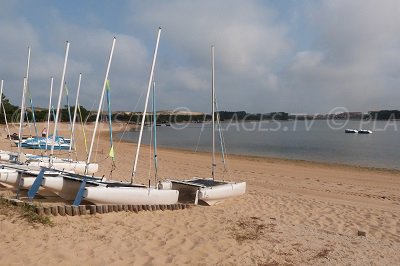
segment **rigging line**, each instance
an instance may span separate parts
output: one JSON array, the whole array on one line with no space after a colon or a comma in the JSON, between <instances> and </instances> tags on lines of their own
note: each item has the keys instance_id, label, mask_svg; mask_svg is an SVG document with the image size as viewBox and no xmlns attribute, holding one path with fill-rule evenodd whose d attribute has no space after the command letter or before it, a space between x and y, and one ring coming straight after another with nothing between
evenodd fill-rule
<instances>
[{"instance_id":1,"label":"rigging line","mask_svg":"<svg viewBox=\"0 0 400 266\"><path fill-rule=\"evenodd\" d=\"M89 152L87 144L87 140L85 132L85 128L87 124L88 122L89 124L89 117L90 117L96 101L97 100L93 99L92 105L88 111L88 115L87 116L83 121L82 116L81 109L79 103L78 105L81 118L81 122L83 126L83 131L85 138L86 158L87 158L89 154Z\"/></svg>"},{"instance_id":2,"label":"rigging line","mask_svg":"<svg viewBox=\"0 0 400 266\"><path fill-rule=\"evenodd\" d=\"M75 128L77 117L77 107L79 99L79 96L82 78L82 73L79 74L78 84L77 88L75 101L74 112L72 121L73 121L71 130L70 143L69 151L70 153L73 147L74 150L76 160L78 160L78 158L76 146L76 139ZM71 145L72 144L74 145Z\"/></svg>"},{"instance_id":3,"label":"rigging line","mask_svg":"<svg viewBox=\"0 0 400 266\"><path fill-rule=\"evenodd\" d=\"M201 128L197 142L195 150L196 153L198 150L198 149L200 142L202 134L203 130L204 132L204 127L206 116L206 114L204 114L203 120Z\"/></svg>"},{"instance_id":4,"label":"rigging line","mask_svg":"<svg viewBox=\"0 0 400 266\"><path fill-rule=\"evenodd\" d=\"M113 162L114 162L115 157L113 144L113 140L112 123L112 118L111 107L110 84L109 80L107 80L106 85L106 95L108 114L109 135L110 139L110 150L109 155Z\"/></svg>"},{"instance_id":5,"label":"rigging line","mask_svg":"<svg viewBox=\"0 0 400 266\"><path fill-rule=\"evenodd\" d=\"M118 148L127 130L127 128L131 121L134 115L134 112L132 112L130 116L128 121L125 124L124 130L120 136L116 146L116 150ZM143 97L143 96L145 92L143 89L139 97L137 102L136 103L134 108L132 109L136 111L139 104L139 103Z\"/></svg>"},{"instance_id":6,"label":"rigging line","mask_svg":"<svg viewBox=\"0 0 400 266\"><path fill-rule=\"evenodd\" d=\"M84 124L82 125L86 126L89 122L90 124L89 119L91 117L93 110L94 107L96 103L96 99L94 98L93 97L92 105L88 111L88 115L87 116L84 120ZM87 149L87 157L86 157L87 159L89 155L89 151ZM93 133L94 135L94 132Z\"/></svg>"},{"instance_id":7,"label":"rigging line","mask_svg":"<svg viewBox=\"0 0 400 266\"><path fill-rule=\"evenodd\" d=\"M67 87L67 83L65 81L64 86L64 88L66 93L66 97L68 113L69 120L69 124L71 132L72 137L73 136L72 127L72 119L70 107L69 96L69 91ZM69 160L71 156L71 153L69 150L68 156ZM69 141L75 142L72 139ZM71 146L71 143L70 144Z\"/></svg>"},{"instance_id":8,"label":"rigging line","mask_svg":"<svg viewBox=\"0 0 400 266\"><path fill-rule=\"evenodd\" d=\"M227 153L226 148L224 136L222 132L221 124L220 115L218 111L219 109L218 105L217 100L215 100L217 112L217 122L219 133L221 145L221 151L224 168L224 172L228 172Z\"/></svg>"},{"instance_id":9,"label":"rigging line","mask_svg":"<svg viewBox=\"0 0 400 266\"><path fill-rule=\"evenodd\" d=\"M35 111L31 94L30 90L27 84L27 92L29 99L29 101L31 105L32 116L32 120L33 122L36 135L36 137L38 140L39 141L39 139L38 131L36 122ZM41 156L43 156L43 151L41 146L39 142L39 147Z\"/></svg>"},{"instance_id":10,"label":"rigging line","mask_svg":"<svg viewBox=\"0 0 400 266\"><path fill-rule=\"evenodd\" d=\"M148 182L150 188L151 177L152 161L152 148L153 132L153 128L151 124L150 126L150 134L149 151L149 163L148 178ZM151 119L150 120L151 122Z\"/></svg>"},{"instance_id":11,"label":"rigging line","mask_svg":"<svg viewBox=\"0 0 400 266\"><path fill-rule=\"evenodd\" d=\"M46 156L48 152L48 150L49 135L50 129L51 111L51 106L53 90L54 79L51 75L50 91L49 100L47 119L47 127L46 136L45 151Z\"/></svg>"},{"instance_id":12,"label":"rigging line","mask_svg":"<svg viewBox=\"0 0 400 266\"><path fill-rule=\"evenodd\" d=\"M27 125L29 130L29 134L32 138L33 134L32 136L32 131L29 119L28 112L25 112L25 117L27 121Z\"/></svg>"},{"instance_id":13,"label":"rigging line","mask_svg":"<svg viewBox=\"0 0 400 266\"><path fill-rule=\"evenodd\" d=\"M73 140L74 138L74 140L72 144L73 145L72 148L74 150L73 152L75 155L75 159L76 161L80 160L78 158L78 153L76 143L78 142L79 138L79 133L77 137L75 133L74 134ZM71 140L70 142L70 148L71 146ZM75 132L75 129L74 130Z\"/></svg>"},{"instance_id":14,"label":"rigging line","mask_svg":"<svg viewBox=\"0 0 400 266\"><path fill-rule=\"evenodd\" d=\"M152 105L153 113L153 125L152 129L154 130L154 164L155 174L154 172L155 184L159 183L158 182L158 167L157 148L157 115L155 107L156 106L155 97L155 82L153 78L153 93L152 91L153 101Z\"/></svg>"},{"instance_id":15,"label":"rigging line","mask_svg":"<svg viewBox=\"0 0 400 266\"><path fill-rule=\"evenodd\" d=\"M95 161L97 161L99 149L100 139L100 135L102 124L102 122L99 128L98 126L97 139L96 150L95 157ZM101 122L104 118L103 114L102 116L102 111L104 108L105 101L103 100L100 113L100 120Z\"/></svg>"},{"instance_id":16,"label":"rigging line","mask_svg":"<svg viewBox=\"0 0 400 266\"><path fill-rule=\"evenodd\" d=\"M84 141L86 156L88 155L88 151L87 140L86 135L84 122L83 121L81 109L79 103L78 104L78 109L80 118L81 126L83 133Z\"/></svg>"},{"instance_id":17,"label":"rigging line","mask_svg":"<svg viewBox=\"0 0 400 266\"><path fill-rule=\"evenodd\" d=\"M110 177L112 177L112 172L116 169L115 160L115 156L113 144L113 140L112 123L111 103L111 98L110 91L111 89L109 80L107 80L106 83L106 89L108 116L109 131L110 143L110 149L109 154L108 154L111 159L111 166Z\"/></svg>"},{"instance_id":18,"label":"rigging line","mask_svg":"<svg viewBox=\"0 0 400 266\"><path fill-rule=\"evenodd\" d=\"M75 132L74 134L74 138L73 136L74 141L73 144L73 148L75 156L76 161L78 161L78 155L76 143L79 139L79 135L78 137L75 136Z\"/></svg>"}]
</instances>

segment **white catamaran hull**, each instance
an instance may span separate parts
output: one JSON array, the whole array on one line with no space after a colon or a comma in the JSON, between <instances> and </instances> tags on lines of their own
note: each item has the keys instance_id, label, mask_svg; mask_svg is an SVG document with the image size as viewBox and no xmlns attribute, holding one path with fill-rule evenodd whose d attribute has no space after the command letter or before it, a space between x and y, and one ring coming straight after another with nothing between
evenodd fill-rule
<instances>
[{"instance_id":1,"label":"white catamaran hull","mask_svg":"<svg viewBox=\"0 0 400 266\"><path fill-rule=\"evenodd\" d=\"M99 186L97 187L86 187L84 194L84 199L91 202L95 204L118 204L139 205L176 204L178 201L179 192L176 190L161 190L151 187L152 188L136 187L111 187Z\"/></svg>"},{"instance_id":2,"label":"white catamaran hull","mask_svg":"<svg viewBox=\"0 0 400 266\"><path fill-rule=\"evenodd\" d=\"M29 166L54 168L58 170L71 171L73 171L78 174L85 174L86 166L86 162L81 161L75 162L76 161L71 162L65 161L56 161L58 160L54 161L50 164L49 162L45 161L35 161L31 162L28 164ZM98 170L98 164L94 163L92 163L88 165L86 174L90 175L96 173Z\"/></svg>"},{"instance_id":3,"label":"white catamaran hull","mask_svg":"<svg viewBox=\"0 0 400 266\"><path fill-rule=\"evenodd\" d=\"M82 183L77 181L69 180L60 176L51 177L47 176L44 176L42 182L42 186L46 189L51 191L56 194L60 197L66 200L74 200L77 194Z\"/></svg>"},{"instance_id":4,"label":"white catamaran hull","mask_svg":"<svg viewBox=\"0 0 400 266\"><path fill-rule=\"evenodd\" d=\"M208 187L200 188L199 190L198 199L203 201L209 205L215 205L222 202L227 199L245 194L246 189L246 185L245 181L240 183L229 183L224 185L220 185L213 187Z\"/></svg>"},{"instance_id":5,"label":"white catamaran hull","mask_svg":"<svg viewBox=\"0 0 400 266\"><path fill-rule=\"evenodd\" d=\"M173 181L164 181L160 183L159 187L162 189L175 189L179 191L182 196L196 197L195 202L199 200L209 205L215 205L220 203L227 199L245 194L246 188L246 182L240 182L240 183L224 181L214 181L211 179L200 179L209 182L215 182L215 185L205 186L197 184L193 181L199 180L199 178L192 179L179 181L171 180Z\"/></svg>"},{"instance_id":6,"label":"white catamaran hull","mask_svg":"<svg viewBox=\"0 0 400 266\"><path fill-rule=\"evenodd\" d=\"M0 169L0 182L13 187L15 188L19 187L23 189L29 189L32 185L35 179L35 177L27 176L23 176L23 174L14 169Z\"/></svg>"},{"instance_id":7,"label":"white catamaran hull","mask_svg":"<svg viewBox=\"0 0 400 266\"><path fill-rule=\"evenodd\" d=\"M9 153L1 152L0 155L0 160L3 161L8 161L12 158L11 157Z\"/></svg>"},{"instance_id":8,"label":"white catamaran hull","mask_svg":"<svg viewBox=\"0 0 400 266\"><path fill-rule=\"evenodd\" d=\"M18 173L16 170L10 169L0 169L0 183L2 183L15 187L19 184L19 180Z\"/></svg>"}]
</instances>

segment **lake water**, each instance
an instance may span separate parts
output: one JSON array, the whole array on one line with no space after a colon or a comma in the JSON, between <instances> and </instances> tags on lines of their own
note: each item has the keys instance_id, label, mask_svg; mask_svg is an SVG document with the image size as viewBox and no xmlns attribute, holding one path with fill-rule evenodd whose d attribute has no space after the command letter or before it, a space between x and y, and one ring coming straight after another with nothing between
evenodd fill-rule
<instances>
[{"instance_id":1,"label":"lake water","mask_svg":"<svg viewBox=\"0 0 400 266\"><path fill-rule=\"evenodd\" d=\"M333 121L317 120L309 121L274 121L223 123L221 125L228 155L233 154L251 155L312 161L326 162L395 169L400 169L400 121L353 121L339 120ZM157 138L158 146L184 149L188 150L211 151L211 123L197 124L191 123L157 127ZM360 128L372 130L374 134L344 134L346 128L360 129ZM130 141L137 142L139 133L135 131L125 133L123 139ZM145 129L143 143L150 143L151 137L151 127ZM217 130L216 135L217 148L220 149L219 135Z\"/></svg>"}]
</instances>

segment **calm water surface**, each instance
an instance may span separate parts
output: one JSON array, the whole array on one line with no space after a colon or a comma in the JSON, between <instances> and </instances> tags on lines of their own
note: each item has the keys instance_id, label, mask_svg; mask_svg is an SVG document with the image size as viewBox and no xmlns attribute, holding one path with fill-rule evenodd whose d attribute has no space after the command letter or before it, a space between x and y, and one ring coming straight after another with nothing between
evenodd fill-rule
<instances>
[{"instance_id":1,"label":"calm water surface","mask_svg":"<svg viewBox=\"0 0 400 266\"><path fill-rule=\"evenodd\" d=\"M290 121L280 122L274 121L227 123L222 123L221 127L225 141L227 153L232 154L254 155L261 156L347 164L396 169L400 169L400 121L372 121L368 122L352 121L335 121L316 120L312 121ZM211 151L211 124L206 123L202 124L194 124L163 126L157 127L157 138L158 146L184 149L188 150ZM356 134L344 134L345 128L364 129L370 129L375 133L366 135ZM137 142L139 133L135 131L124 133L123 139L130 141ZM150 143L151 137L151 128L147 127L144 133L143 143ZM219 133L216 132L218 148L220 149Z\"/></svg>"}]
</instances>

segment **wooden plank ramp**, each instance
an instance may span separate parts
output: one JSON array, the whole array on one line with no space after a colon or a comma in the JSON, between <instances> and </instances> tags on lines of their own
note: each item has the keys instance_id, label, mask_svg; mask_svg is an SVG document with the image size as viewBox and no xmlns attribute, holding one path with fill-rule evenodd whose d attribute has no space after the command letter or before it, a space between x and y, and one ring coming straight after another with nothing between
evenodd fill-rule
<instances>
[{"instance_id":1,"label":"wooden plank ramp","mask_svg":"<svg viewBox=\"0 0 400 266\"><path fill-rule=\"evenodd\" d=\"M10 198L2 198L12 204L16 206L20 206L27 205L34 207L36 213L40 215L67 216L94 215L115 212L133 212L135 213L142 212L169 211L182 210L187 208L191 205L179 203L170 205L104 205L81 205L77 206L69 205L39 206L32 203Z\"/></svg>"}]
</instances>

